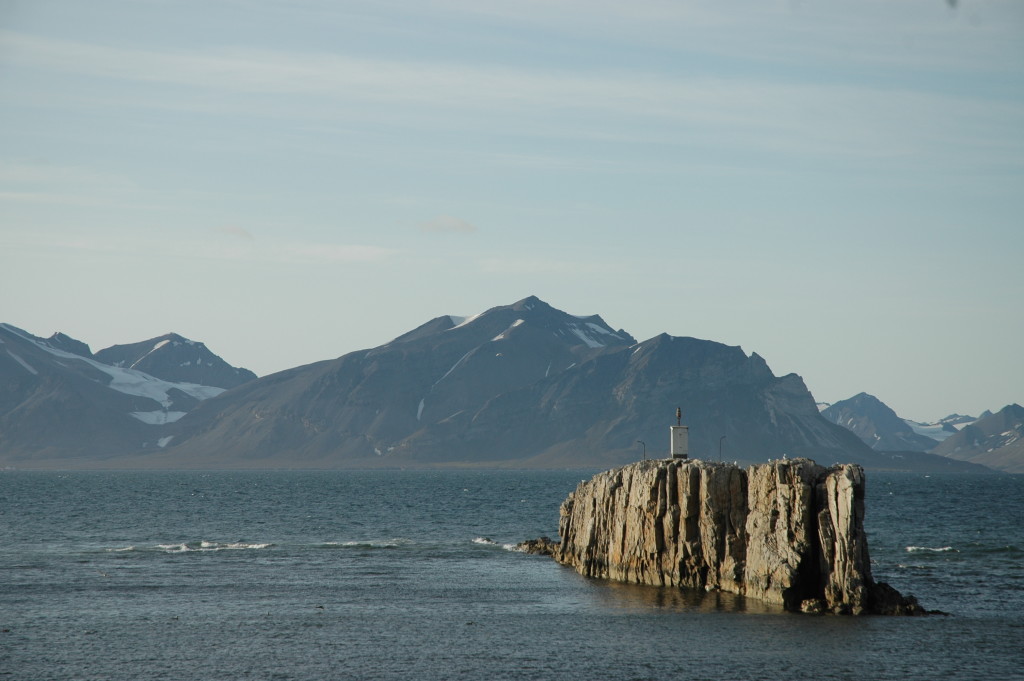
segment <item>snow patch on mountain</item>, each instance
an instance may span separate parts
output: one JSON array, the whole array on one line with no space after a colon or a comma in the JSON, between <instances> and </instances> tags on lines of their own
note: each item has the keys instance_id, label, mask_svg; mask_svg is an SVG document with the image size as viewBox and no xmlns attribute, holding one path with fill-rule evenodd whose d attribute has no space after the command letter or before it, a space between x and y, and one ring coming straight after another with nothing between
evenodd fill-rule
<instances>
[{"instance_id":1,"label":"snow patch on mountain","mask_svg":"<svg viewBox=\"0 0 1024 681\"><path fill-rule=\"evenodd\" d=\"M85 363L99 371L108 375L111 379L107 387L125 394L152 399L167 409L173 404L169 394L171 390L178 390L198 400L205 400L224 392L223 388L187 383L175 383L158 379L145 373L131 369L111 366L95 360L54 348L33 338L7 324L2 324L5 329L31 343L40 349L56 357Z\"/></svg>"},{"instance_id":2,"label":"snow patch on mountain","mask_svg":"<svg viewBox=\"0 0 1024 681\"><path fill-rule=\"evenodd\" d=\"M440 378L433 384L435 386L446 378L471 354L472 354L473 350L466 353Z\"/></svg>"},{"instance_id":3,"label":"snow patch on mountain","mask_svg":"<svg viewBox=\"0 0 1024 681\"><path fill-rule=\"evenodd\" d=\"M932 423L921 423L906 419L903 421L916 433L931 438L939 442L943 441L977 420L972 417L966 417L958 415L953 415Z\"/></svg>"},{"instance_id":4,"label":"snow patch on mountain","mask_svg":"<svg viewBox=\"0 0 1024 681\"><path fill-rule=\"evenodd\" d=\"M157 410L148 412L132 412L131 416L141 421L150 425L161 425L176 422L186 414L186 412L180 411Z\"/></svg>"},{"instance_id":5,"label":"snow patch on mountain","mask_svg":"<svg viewBox=\"0 0 1024 681\"><path fill-rule=\"evenodd\" d=\"M504 331L500 334L493 338L492 341L497 341L505 339L507 334L513 329L525 323L525 320L521 319L518 319Z\"/></svg>"},{"instance_id":6,"label":"snow patch on mountain","mask_svg":"<svg viewBox=\"0 0 1024 681\"><path fill-rule=\"evenodd\" d=\"M134 369L136 366L150 355L157 351L171 342L168 338L155 344L153 348L147 353L141 357L134 363L132 364L130 368Z\"/></svg>"},{"instance_id":7,"label":"snow patch on mountain","mask_svg":"<svg viewBox=\"0 0 1024 681\"><path fill-rule=\"evenodd\" d=\"M586 322L586 326L591 329L591 330L603 335L609 335L616 338L622 340L622 337L617 333L608 328L604 327L592 322Z\"/></svg>"},{"instance_id":8,"label":"snow patch on mountain","mask_svg":"<svg viewBox=\"0 0 1024 681\"><path fill-rule=\"evenodd\" d=\"M604 343L603 343L589 335L581 328L573 326L568 329L590 348L597 348L604 347Z\"/></svg>"},{"instance_id":9,"label":"snow patch on mountain","mask_svg":"<svg viewBox=\"0 0 1024 681\"><path fill-rule=\"evenodd\" d=\"M7 354L10 356L22 366L30 373L34 375L38 375L38 371L19 356L7 349Z\"/></svg>"},{"instance_id":10,"label":"snow patch on mountain","mask_svg":"<svg viewBox=\"0 0 1024 681\"><path fill-rule=\"evenodd\" d=\"M602 348L608 345L607 341L600 336L610 336L622 340L621 336L609 329L592 322L585 322L583 325L571 324L567 326L568 330L590 348Z\"/></svg>"},{"instance_id":11,"label":"snow patch on mountain","mask_svg":"<svg viewBox=\"0 0 1024 681\"><path fill-rule=\"evenodd\" d=\"M466 326L470 324L484 314L483 312L467 317L460 317L449 315L453 322L459 319L462 319L454 326L447 331L449 331Z\"/></svg>"}]
</instances>

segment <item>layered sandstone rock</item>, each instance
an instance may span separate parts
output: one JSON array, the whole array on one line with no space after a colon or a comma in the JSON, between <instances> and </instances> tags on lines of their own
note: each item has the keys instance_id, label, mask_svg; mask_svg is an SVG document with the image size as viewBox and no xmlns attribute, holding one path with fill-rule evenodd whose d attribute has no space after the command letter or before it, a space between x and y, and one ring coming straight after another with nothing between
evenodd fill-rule
<instances>
[{"instance_id":1,"label":"layered sandstone rock","mask_svg":"<svg viewBox=\"0 0 1024 681\"><path fill-rule=\"evenodd\" d=\"M581 483L562 505L560 527L562 542L553 549L555 559L587 576L644 584L726 591L809 612L913 614L923 612L912 598L904 598L886 585L873 583L864 529L864 472L857 464L825 468L805 458L756 465L744 470L729 464L689 460L655 460L639 462L603 473Z\"/></svg>"}]
</instances>

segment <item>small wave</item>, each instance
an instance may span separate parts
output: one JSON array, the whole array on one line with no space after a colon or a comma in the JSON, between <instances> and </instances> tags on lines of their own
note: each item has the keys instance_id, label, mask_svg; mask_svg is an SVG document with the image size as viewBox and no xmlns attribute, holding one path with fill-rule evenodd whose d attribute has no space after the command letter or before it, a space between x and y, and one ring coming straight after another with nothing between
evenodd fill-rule
<instances>
[{"instance_id":1,"label":"small wave","mask_svg":"<svg viewBox=\"0 0 1024 681\"><path fill-rule=\"evenodd\" d=\"M230 542L219 542L203 540L199 542L168 544L160 544L156 545L156 549L169 553L206 552L228 550L250 550L265 549L274 545L270 543Z\"/></svg>"},{"instance_id":2,"label":"small wave","mask_svg":"<svg viewBox=\"0 0 1024 681\"><path fill-rule=\"evenodd\" d=\"M507 551L516 552L520 552L522 551L517 544L501 544L485 537L479 537L472 539L473 543L489 546L494 546L499 547Z\"/></svg>"},{"instance_id":3,"label":"small wave","mask_svg":"<svg viewBox=\"0 0 1024 681\"><path fill-rule=\"evenodd\" d=\"M923 552L932 552L936 553L949 552L960 552L951 546L939 547L935 548L931 547L917 546L907 546L906 551L910 553Z\"/></svg>"},{"instance_id":4,"label":"small wave","mask_svg":"<svg viewBox=\"0 0 1024 681\"><path fill-rule=\"evenodd\" d=\"M339 542L325 542L317 546L322 548L333 549L392 549L401 547L411 543L409 540L397 538L388 540L363 540Z\"/></svg>"},{"instance_id":5,"label":"small wave","mask_svg":"<svg viewBox=\"0 0 1024 681\"><path fill-rule=\"evenodd\" d=\"M129 552L138 550L134 545L132 545L125 547L112 548L104 549L108 552Z\"/></svg>"}]
</instances>

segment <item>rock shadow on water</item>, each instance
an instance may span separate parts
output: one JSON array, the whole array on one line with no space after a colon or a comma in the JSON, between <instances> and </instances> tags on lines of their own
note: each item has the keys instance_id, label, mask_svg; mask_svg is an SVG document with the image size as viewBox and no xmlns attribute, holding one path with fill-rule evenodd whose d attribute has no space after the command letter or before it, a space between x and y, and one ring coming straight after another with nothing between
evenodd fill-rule
<instances>
[{"instance_id":1,"label":"rock shadow on water","mask_svg":"<svg viewBox=\"0 0 1024 681\"><path fill-rule=\"evenodd\" d=\"M654 609L677 613L698 613L702 614L725 613L760 615L774 615L785 614L786 610L781 606L723 591L703 591L694 589L626 583L609 580L594 580L601 588L597 590L600 598L605 604L613 608L625 610L647 610Z\"/></svg>"}]
</instances>

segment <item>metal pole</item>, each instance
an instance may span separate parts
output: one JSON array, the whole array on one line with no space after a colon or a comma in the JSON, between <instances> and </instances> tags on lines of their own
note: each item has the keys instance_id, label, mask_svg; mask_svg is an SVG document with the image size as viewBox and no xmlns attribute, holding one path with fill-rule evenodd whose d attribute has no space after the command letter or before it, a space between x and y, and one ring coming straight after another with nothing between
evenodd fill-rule
<instances>
[{"instance_id":1,"label":"metal pole","mask_svg":"<svg viewBox=\"0 0 1024 681\"><path fill-rule=\"evenodd\" d=\"M646 460L646 445L644 441L637 440L636 442L642 445L643 449L643 459Z\"/></svg>"},{"instance_id":2,"label":"metal pole","mask_svg":"<svg viewBox=\"0 0 1024 681\"><path fill-rule=\"evenodd\" d=\"M726 437L725 435L724 435L720 437L719 448L719 462L723 461L722 460L722 446L723 442Z\"/></svg>"}]
</instances>

